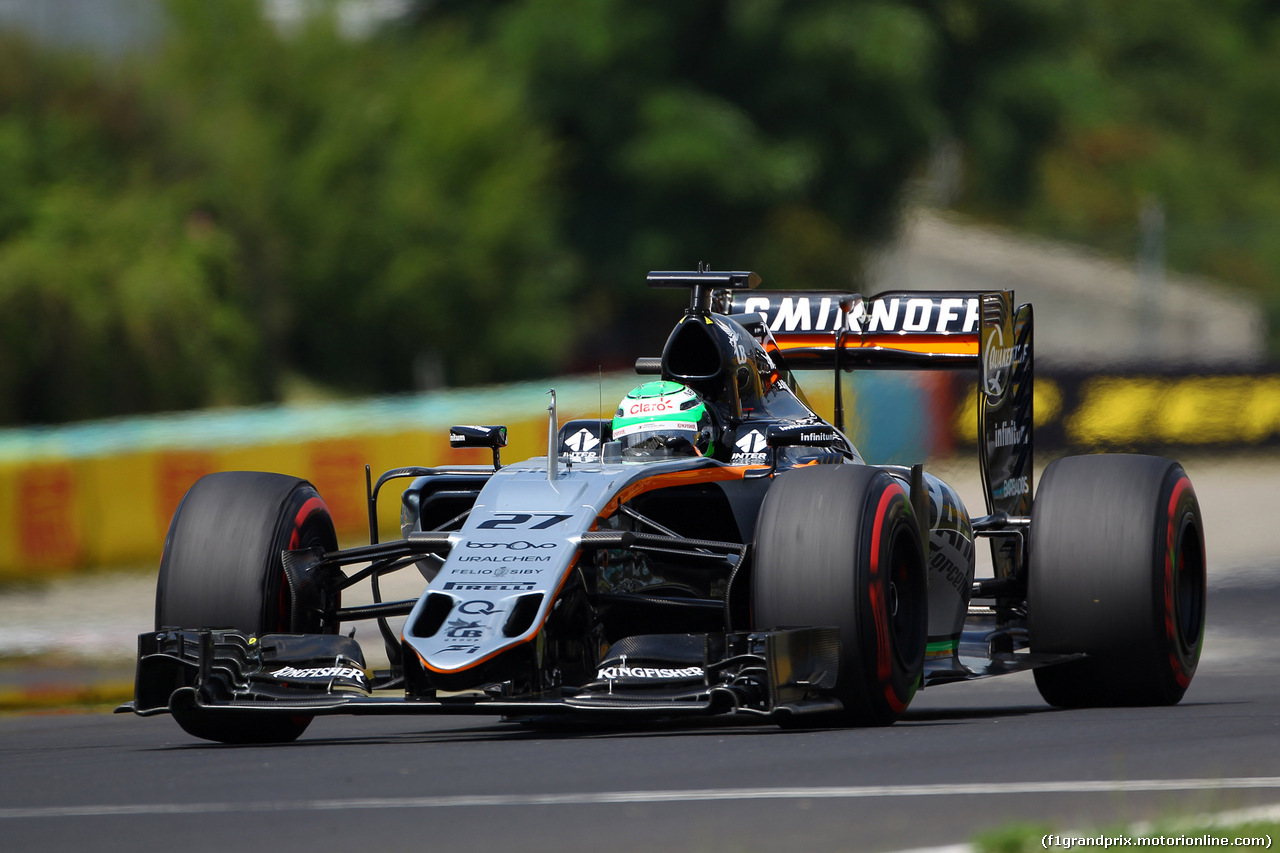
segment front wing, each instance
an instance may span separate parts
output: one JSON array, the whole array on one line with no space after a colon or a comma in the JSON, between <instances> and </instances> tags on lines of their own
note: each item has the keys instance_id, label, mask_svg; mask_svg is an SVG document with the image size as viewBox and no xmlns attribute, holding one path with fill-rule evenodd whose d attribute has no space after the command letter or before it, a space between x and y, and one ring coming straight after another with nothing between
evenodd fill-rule
<instances>
[{"instance_id":1,"label":"front wing","mask_svg":"<svg viewBox=\"0 0 1280 853\"><path fill-rule=\"evenodd\" d=\"M536 695L504 695L501 684L482 690L410 698L397 691L369 689L367 680L349 671L360 667L349 656L348 639L337 635L266 635L255 637L228 630L158 631L140 635L135 700L116 709L141 715L198 712L203 709L261 714L412 714L419 713L529 715L600 713L650 716L740 714L780 717L840 710L841 704L823 693L835 686L838 667L838 634L835 628L805 628L765 632L638 636L625 640L631 655L614 647L592 682ZM307 643L307 658L294 661L286 656L289 645ZM316 644L333 646L317 656Z\"/></svg>"}]
</instances>

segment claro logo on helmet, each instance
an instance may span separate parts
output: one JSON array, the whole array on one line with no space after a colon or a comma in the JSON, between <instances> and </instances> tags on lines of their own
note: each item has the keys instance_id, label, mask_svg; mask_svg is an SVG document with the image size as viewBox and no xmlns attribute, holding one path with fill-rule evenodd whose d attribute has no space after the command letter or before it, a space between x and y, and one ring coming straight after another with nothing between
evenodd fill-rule
<instances>
[{"instance_id":1,"label":"claro logo on helmet","mask_svg":"<svg viewBox=\"0 0 1280 853\"><path fill-rule=\"evenodd\" d=\"M637 400L630 403L627 408L627 415L632 416L674 412L679 410L679 403L675 398L667 397L662 397L651 400Z\"/></svg>"}]
</instances>

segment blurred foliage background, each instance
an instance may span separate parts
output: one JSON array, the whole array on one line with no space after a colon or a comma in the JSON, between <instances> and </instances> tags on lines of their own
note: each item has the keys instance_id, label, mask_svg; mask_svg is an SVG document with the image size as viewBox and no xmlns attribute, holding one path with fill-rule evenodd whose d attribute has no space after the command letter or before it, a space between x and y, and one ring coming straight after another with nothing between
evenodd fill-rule
<instances>
[{"instance_id":1,"label":"blurred foliage background","mask_svg":"<svg viewBox=\"0 0 1280 853\"><path fill-rule=\"evenodd\" d=\"M1212 275L1256 294L1280 320L1280 1L1259 0L417 0L407 15L369 35L352 39L323 11L290 28L265 20L259 0L165 0L166 36L124 62L37 47L10 33L0 41L0 424L45 423L136 412L275 400L302 393L363 394L622 367L659 348L681 299L646 292L645 271L710 265L759 271L769 287L858 288L866 252L892 236L905 207L925 202L1131 258L1137 250L1143 208L1164 211L1170 266Z\"/></svg>"}]
</instances>

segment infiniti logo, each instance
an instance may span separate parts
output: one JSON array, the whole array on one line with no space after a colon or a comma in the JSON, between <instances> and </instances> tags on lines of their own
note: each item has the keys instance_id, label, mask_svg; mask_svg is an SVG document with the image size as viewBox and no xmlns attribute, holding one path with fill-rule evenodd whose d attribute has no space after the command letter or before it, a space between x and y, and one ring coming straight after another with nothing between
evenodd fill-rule
<instances>
[{"instance_id":1,"label":"infiniti logo","mask_svg":"<svg viewBox=\"0 0 1280 853\"><path fill-rule=\"evenodd\" d=\"M519 551L523 551L533 549L547 549L556 548L559 544L554 542L540 543L533 543L523 540L517 540L510 542L468 542L466 547L474 549L485 549L504 548L508 550Z\"/></svg>"}]
</instances>

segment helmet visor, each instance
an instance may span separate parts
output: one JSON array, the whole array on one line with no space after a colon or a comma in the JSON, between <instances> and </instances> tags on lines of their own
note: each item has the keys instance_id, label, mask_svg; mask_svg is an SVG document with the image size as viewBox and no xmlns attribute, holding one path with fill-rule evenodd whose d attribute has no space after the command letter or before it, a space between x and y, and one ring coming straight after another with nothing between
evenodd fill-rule
<instances>
[{"instance_id":1,"label":"helmet visor","mask_svg":"<svg viewBox=\"0 0 1280 853\"><path fill-rule=\"evenodd\" d=\"M621 443L622 457L636 459L658 459L697 456L701 455L695 445L698 435L697 425L689 421L653 421L616 428L613 438Z\"/></svg>"}]
</instances>

